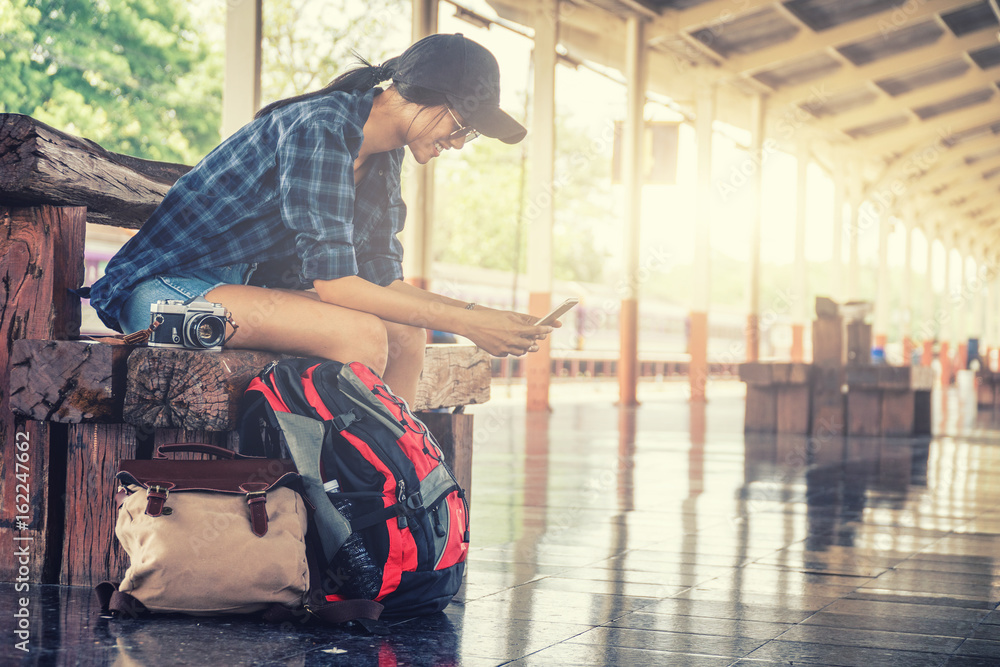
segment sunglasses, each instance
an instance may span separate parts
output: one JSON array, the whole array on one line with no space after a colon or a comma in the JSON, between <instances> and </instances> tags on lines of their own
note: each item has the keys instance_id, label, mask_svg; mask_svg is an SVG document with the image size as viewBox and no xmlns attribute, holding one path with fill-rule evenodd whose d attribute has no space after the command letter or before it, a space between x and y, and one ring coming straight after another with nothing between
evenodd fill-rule
<instances>
[{"instance_id":1,"label":"sunglasses","mask_svg":"<svg viewBox=\"0 0 1000 667\"><path fill-rule=\"evenodd\" d=\"M471 142L479 136L480 136L480 132L471 127L462 125L450 107L446 107L454 122L458 128L448 135L448 140L456 140L464 138L465 143Z\"/></svg>"}]
</instances>

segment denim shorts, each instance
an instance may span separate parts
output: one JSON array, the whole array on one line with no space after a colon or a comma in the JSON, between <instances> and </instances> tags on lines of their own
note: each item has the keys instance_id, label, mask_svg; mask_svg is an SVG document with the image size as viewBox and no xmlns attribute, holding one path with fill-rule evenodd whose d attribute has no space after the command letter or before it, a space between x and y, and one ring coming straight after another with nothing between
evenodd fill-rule
<instances>
[{"instance_id":1,"label":"denim shorts","mask_svg":"<svg viewBox=\"0 0 1000 667\"><path fill-rule=\"evenodd\" d=\"M119 323L126 334L148 328L150 324L150 305L159 300L178 300L185 301L199 296L203 296L218 286L230 284L247 284L257 264L235 264L228 266L197 270L191 275L183 276L163 275L147 279L137 284L123 306L119 316Z\"/></svg>"}]
</instances>

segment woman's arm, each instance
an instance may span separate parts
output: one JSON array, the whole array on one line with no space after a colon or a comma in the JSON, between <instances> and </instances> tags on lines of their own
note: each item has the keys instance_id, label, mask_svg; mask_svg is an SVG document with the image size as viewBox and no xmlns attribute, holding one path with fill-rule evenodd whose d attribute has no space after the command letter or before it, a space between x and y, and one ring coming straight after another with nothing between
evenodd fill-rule
<instances>
[{"instance_id":1,"label":"woman's arm","mask_svg":"<svg viewBox=\"0 0 1000 667\"><path fill-rule=\"evenodd\" d=\"M469 305L469 303L431 292L401 281L395 281L388 286L388 288L403 294L407 294L415 297L433 302L464 309Z\"/></svg>"},{"instance_id":2,"label":"woman's arm","mask_svg":"<svg viewBox=\"0 0 1000 667\"><path fill-rule=\"evenodd\" d=\"M323 301L351 309L369 313L391 322L453 333L467 337L484 350L496 356L521 355L536 348L536 341L552 331L554 327L546 326L540 327L526 322L526 316L511 312L488 309L467 310L464 302L433 294L397 281L388 287L383 287L356 276L347 276L339 279L314 281L316 292Z\"/></svg>"}]
</instances>

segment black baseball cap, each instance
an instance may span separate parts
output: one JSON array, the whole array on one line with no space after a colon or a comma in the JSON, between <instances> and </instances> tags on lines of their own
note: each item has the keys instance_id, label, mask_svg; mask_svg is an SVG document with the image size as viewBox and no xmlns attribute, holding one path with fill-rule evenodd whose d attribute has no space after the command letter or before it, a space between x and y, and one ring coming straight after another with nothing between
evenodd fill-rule
<instances>
[{"instance_id":1,"label":"black baseball cap","mask_svg":"<svg viewBox=\"0 0 1000 667\"><path fill-rule=\"evenodd\" d=\"M430 35L416 42L400 55L392 81L421 87L444 94L454 110L458 112L463 122L482 134L513 145L525 137L526 129L512 117L499 108L499 68L496 59L486 48L458 33Z\"/></svg>"}]
</instances>

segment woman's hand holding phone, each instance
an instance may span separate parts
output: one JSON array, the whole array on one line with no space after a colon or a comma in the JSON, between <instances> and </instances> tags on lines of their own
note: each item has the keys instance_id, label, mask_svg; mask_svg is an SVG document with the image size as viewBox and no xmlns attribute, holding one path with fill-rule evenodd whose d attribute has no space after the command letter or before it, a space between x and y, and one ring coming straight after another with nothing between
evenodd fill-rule
<instances>
[{"instance_id":1,"label":"woman's hand holding phone","mask_svg":"<svg viewBox=\"0 0 1000 667\"><path fill-rule=\"evenodd\" d=\"M493 356L504 357L509 355L520 356L538 349L538 341L543 339L556 327L561 325L557 322L552 325L536 325L538 317L514 312L478 307L468 312L470 319L468 330L464 335Z\"/></svg>"}]
</instances>

